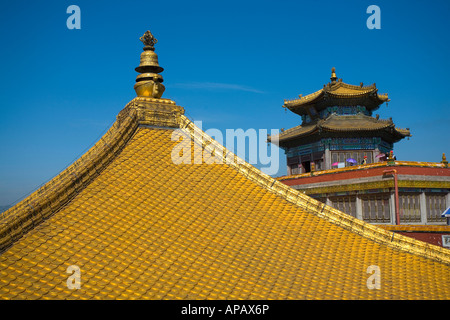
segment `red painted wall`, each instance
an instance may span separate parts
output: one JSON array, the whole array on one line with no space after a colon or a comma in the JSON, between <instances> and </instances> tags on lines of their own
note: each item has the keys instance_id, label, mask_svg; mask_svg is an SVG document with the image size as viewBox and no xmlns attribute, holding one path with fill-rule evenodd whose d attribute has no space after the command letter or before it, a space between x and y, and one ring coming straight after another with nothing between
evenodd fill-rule
<instances>
[{"instance_id":1,"label":"red painted wall","mask_svg":"<svg viewBox=\"0 0 450 320\"><path fill-rule=\"evenodd\" d=\"M443 247L442 242L442 235L449 235L449 233L440 233L412 232L394 232L396 233L416 239L442 247Z\"/></svg>"},{"instance_id":2,"label":"red painted wall","mask_svg":"<svg viewBox=\"0 0 450 320\"><path fill-rule=\"evenodd\" d=\"M332 181L368 177L381 176L383 175L383 171L391 169L396 169L398 175L415 175L438 176L450 176L450 168L440 168L400 166L384 166L382 167L377 167L373 168L352 170L327 174L322 174L315 176L310 176L295 178L280 179L280 181L289 186Z\"/></svg>"}]
</instances>

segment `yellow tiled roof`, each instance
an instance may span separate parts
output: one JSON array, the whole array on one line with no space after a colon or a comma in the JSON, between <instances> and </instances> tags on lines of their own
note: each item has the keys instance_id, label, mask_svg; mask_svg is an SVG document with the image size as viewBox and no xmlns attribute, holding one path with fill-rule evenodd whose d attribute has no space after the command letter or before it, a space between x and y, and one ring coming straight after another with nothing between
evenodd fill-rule
<instances>
[{"instance_id":1,"label":"yellow tiled roof","mask_svg":"<svg viewBox=\"0 0 450 320\"><path fill-rule=\"evenodd\" d=\"M7 299L447 299L450 295L450 255L448 250L390 232L356 219L310 198L265 175L248 164L173 164L170 154L177 142L170 139L174 128L149 126L161 115L144 110L133 102L122 111L112 133L113 141L125 141L113 151L107 148L99 155L93 155L85 169L80 163L78 170L95 170L66 202L60 202L53 212L41 219L22 202L0 217L0 243L4 243L4 250L0 257L0 298ZM195 143L204 144L205 135L182 115L172 114L163 119L168 123L176 123L194 137ZM67 267L77 265L81 273L80 289L69 289ZM381 271L380 289L369 289L367 268L374 265ZM47 198L56 191L39 191ZM44 201L38 192L33 203ZM97 164L109 154L102 167ZM98 144L109 143L116 146L106 138ZM26 232L16 231L27 224ZM130 135L126 140L116 140L124 135ZM81 171L73 171L74 175L81 175ZM20 220L13 220L13 212Z\"/></svg>"},{"instance_id":2,"label":"yellow tiled roof","mask_svg":"<svg viewBox=\"0 0 450 320\"><path fill-rule=\"evenodd\" d=\"M324 131L333 132L361 132L365 131L378 132L382 130L385 130L390 132L394 141L411 135L409 129L400 129L394 126L392 120L382 120L361 114L351 115L343 115L331 114L325 118L305 125L300 125L286 130L277 135L271 136L269 140L284 141L298 138Z\"/></svg>"},{"instance_id":3,"label":"yellow tiled roof","mask_svg":"<svg viewBox=\"0 0 450 320\"><path fill-rule=\"evenodd\" d=\"M283 106L288 108L292 111L304 106L308 105L313 104L324 98L325 93L329 97L339 98L346 99L350 99L360 97L371 97L376 100L380 104L384 102L389 101L388 94L379 94L375 84L367 86L358 86L345 83L340 80L340 81L326 85L321 89L313 93L303 96L299 96L299 98L290 100L285 100Z\"/></svg>"}]
</instances>

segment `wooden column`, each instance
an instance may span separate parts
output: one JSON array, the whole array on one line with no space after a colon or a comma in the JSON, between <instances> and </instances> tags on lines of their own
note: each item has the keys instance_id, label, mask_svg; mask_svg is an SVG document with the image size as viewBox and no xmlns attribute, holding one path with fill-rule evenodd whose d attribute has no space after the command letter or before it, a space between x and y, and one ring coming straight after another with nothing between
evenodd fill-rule
<instances>
[{"instance_id":1,"label":"wooden column","mask_svg":"<svg viewBox=\"0 0 450 320\"><path fill-rule=\"evenodd\" d=\"M426 196L424 192L423 191L420 195L419 200L420 209L421 219L421 223L423 224L427 224L427 211L426 200Z\"/></svg>"},{"instance_id":2,"label":"wooden column","mask_svg":"<svg viewBox=\"0 0 450 320\"><path fill-rule=\"evenodd\" d=\"M362 200L360 196L358 194L356 197L356 218L362 220L363 220L363 209Z\"/></svg>"},{"instance_id":3,"label":"wooden column","mask_svg":"<svg viewBox=\"0 0 450 320\"><path fill-rule=\"evenodd\" d=\"M395 199L395 192L391 192L390 197L390 214L391 224L395 224L396 223L396 219L395 206L396 208Z\"/></svg>"},{"instance_id":4,"label":"wooden column","mask_svg":"<svg viewBox=\"0 0 450 320\"><path fill-rule=\"evenodd\" d=\"M324 169L327 170L331 169L331 153L328 147L327 149L326 147L324 157Z\"/></svg>"}]
</instances>

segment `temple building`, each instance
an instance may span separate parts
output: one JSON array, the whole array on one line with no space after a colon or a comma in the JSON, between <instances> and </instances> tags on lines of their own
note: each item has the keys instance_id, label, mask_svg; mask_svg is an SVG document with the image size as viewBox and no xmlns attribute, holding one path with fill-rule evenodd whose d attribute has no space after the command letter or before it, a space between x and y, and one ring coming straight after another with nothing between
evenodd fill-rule
<instances>
[{"instance_id":1,"label":"temple building","mask_svg":"<svg viewBox=\"0 0 450 320\"><path fill-rule=\"evenodd\" d=\"M162 73L155 50L156 39L148 30L141 39L144 45L135 86L136 96L120 111L114 124L96 144L70 166L26 198L0 215L0 299L257 299L444 299L450 296L450 250L380 228L325 204L265 174L216 142L184 115L184 109L173 101L162 97L164 90ZM193 158L196 152L222 160L192 164L174 162L174 155ZM396 133L391 133L392 137L386 134L377 146L391 142ZM184 140L192 149L177 148Z\"/></svg>"},{"instance_id":2,"label":"temple building","mask_svg":"<svg viewBox=\"0 0 450 320\"><path fill-rule=\"evenodd\" d=\"M375 84L368 86L347 84L337 77L333 67L330 82L314 93L284 102L283 107L302 117L301 125L283 131L277 136L269 137L269 141L278 141L279 146L285 151L287 160L287 175L278 180L320 201L349 214L358 219L439 245L445 246L450 236L450 227L444 225L449 221L441 215L450 205L450 169L444 153L441 162L434 163L406 161L398 161L393 153L394 143L411 136L409 128L405 129L396 128L392 120L383 120L373 114L382 104L390 101L387 94L379 94Z\"/></svg>"},{"instance_id":3,"label":"temple building","mask_svg":"<svg viewBox=\"0 0 450 320\"><path fill-rule=\"evenodd\" d=\"M304 96L300 95L298 99L286 101L283 106L301 117L302 121L301 125L284 131L278 136L279 146L285 150L287 158L288 175L309 172L313 170L324 170L355 165L365 162L370 163L376 162L381 158L386 157L389 152L393 150L393 144L410 135L409 129L396 128L392 120L381 120L377 114L374 118L373 113L384 103L390 101L387 94L379 94L375 84L364 86L362 82L359 86L347 84L337 77L333 67L330 81L323 88L311 94Z\"/></svg>"}]
</instances>

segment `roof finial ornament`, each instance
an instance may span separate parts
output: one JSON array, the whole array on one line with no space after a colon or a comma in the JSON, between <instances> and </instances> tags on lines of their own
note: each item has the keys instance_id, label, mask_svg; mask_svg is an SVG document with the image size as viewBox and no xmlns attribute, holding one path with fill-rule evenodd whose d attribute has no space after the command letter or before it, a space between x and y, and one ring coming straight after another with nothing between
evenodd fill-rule
<instances>
[{"instance_id":1,"label":"roof finial ornament","mask_svg":"<svg viewBox=\"0 0 450 320\"><path fill-rule=\"evenodd\" d=\"M158 41L152 34L148 29L141 38L140 36L140 41L142 41L145 47L144 46L144 50L154 50L154 46Z\"/></svg>"},{"instance_id":2,"label":"roof finial ornament","mask_svg":"<svg viewBox=\"0 0 450 320\"><path fill-rule=\"evenodd\" d=\"M442 158L441 164L442 163L444 167L448 167L448 161L447 161L445 153L443 153Z\"/></svg>"},{"instance_id":3,"label":"roof finial ornament","mask_svg":"<svg viewBox=\"0 0 450 320\"><path fill-rule=\"evenodd\" d=\"M331 72L331 77L330 79L332 84L334 84L336 82L337 78L335 71L335 67L332 67Z\"/></svg>"},{"instance_id":4,"label":"roof finial ornament","mask_svg":"<svg viewBox=\"0 0 450 320\"><path fill-rule=\"evenodd\" d=\"M134 69L140 74L137 76L134 88L139 97L150 97L160 99L165 89L164 85L162 84L163 78L160 74L164 69L159 66L157 54L153 51L155 50L154 46L157 42L157 40L150 31L146 31L140 39L144 45L143 51L140 57L140 65Z\"/></svg>"}]
</instances>

